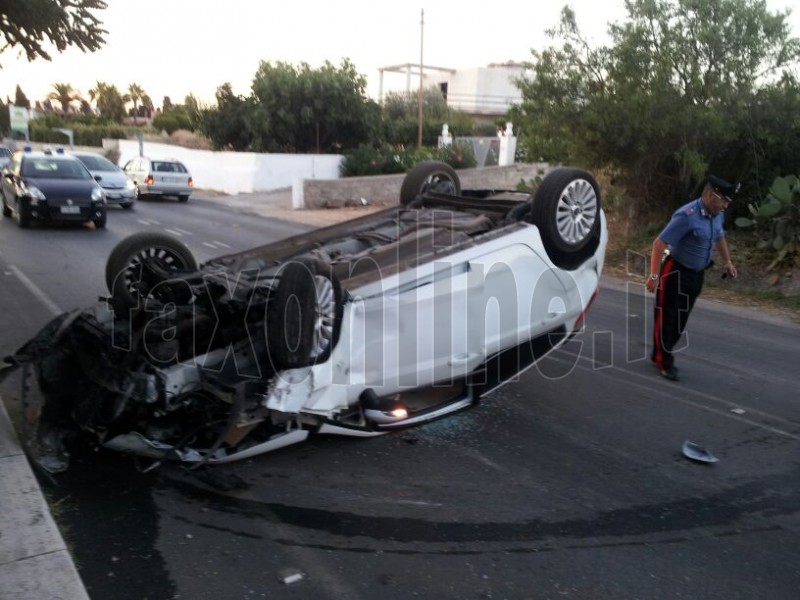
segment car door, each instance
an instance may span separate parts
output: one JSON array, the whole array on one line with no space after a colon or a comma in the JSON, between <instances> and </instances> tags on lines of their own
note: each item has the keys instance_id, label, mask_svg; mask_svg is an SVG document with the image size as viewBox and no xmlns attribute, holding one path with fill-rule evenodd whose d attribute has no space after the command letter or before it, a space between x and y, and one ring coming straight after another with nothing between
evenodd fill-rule
<instances>
[{"instance_id":1,"label":"car door","mask_svg":"<svg viewBox=\"0 0 800 600\"><path fill-rule=\"evenodd\" d=\"M141 179L140 174L140 169L141 159L137 158L128 161L125 165L123 169L126 174L134 183L138 183Z\"/></svg>"},{"instance_id":2,"label":"car door","mask_svg":"<svg viewBox=\"0 0 800 600\"><path fill-rule=\"evenodd\" d=\"M20 157L15 155L11 160L2 173L2 192L7 207L17 210L17 195L20 181L19 177L21 161Z\"/></svg>"}]
</instances>

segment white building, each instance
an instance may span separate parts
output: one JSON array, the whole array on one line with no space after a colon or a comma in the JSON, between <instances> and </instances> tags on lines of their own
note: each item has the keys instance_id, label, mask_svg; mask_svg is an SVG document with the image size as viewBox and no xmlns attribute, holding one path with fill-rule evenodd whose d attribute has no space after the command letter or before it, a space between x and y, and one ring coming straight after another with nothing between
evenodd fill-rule
<instances>
[{"instance_id":1,"label":"white building","mask_svg":"<svg viewBox=\"0 0 800 600\"><path fill-rule=\"evenodd\" d=\"M476 117L492 117L503 116L512 105L519 104L522 100L521 93L514 81L524 75L530 76L529 72L521 63L505 63L467 69L456 69L426 65L422 65L422 85L425 89L435 86L441 90L450 108L462 111ZM385 86L385 74L390 73L405 75L405 92L412 92L419 89L420 81L420 64L407 63L379 68L379 103L382 103Z\"/></svg>"}]
</instances>

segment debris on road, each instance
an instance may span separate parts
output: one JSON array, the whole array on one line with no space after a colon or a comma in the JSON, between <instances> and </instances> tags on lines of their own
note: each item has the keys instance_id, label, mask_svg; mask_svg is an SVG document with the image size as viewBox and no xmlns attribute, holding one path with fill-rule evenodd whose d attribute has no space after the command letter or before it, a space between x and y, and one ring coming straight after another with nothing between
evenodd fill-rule
<instances>
[{"instance_id":1,"label":"debris on road","mask_svg":"<svg viewBox=\"0 0 800 600\"><path fill-rule=\"evenodd\" d=\"M706 463L716 463L719 459L712 455L708 449L704 447L687 440L684 442L682 451L684 456L694 461Z\"/></svg>"}]
</instances>

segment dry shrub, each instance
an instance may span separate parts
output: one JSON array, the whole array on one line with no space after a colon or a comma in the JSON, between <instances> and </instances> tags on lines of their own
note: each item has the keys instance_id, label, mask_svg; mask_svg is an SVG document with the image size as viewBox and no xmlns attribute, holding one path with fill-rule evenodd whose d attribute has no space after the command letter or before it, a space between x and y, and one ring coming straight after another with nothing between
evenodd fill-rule
<instances>
[{"instance_id":1,"label":"dry shrub","mask_svg":"<svg viewBox=\"0 0 800 600\"><path fill-rule=\"evenodd\" d=\"M120 157L120 151L118 147L108 148L103 150L102 155L106 157L110 161L116 165L117 165Z\"/></svg>"},{"instance_id":2,"label":"dry shrub","mask_svg":"<svg viewBox=\"0 0 800 600\"><path fill-rule=\"evenodd\" d=\"M169 137L168 143L184 147L196 149L208 150L212 149L211 141L207 138L197 133L182 129L178 129L172 133Z\"/></svg>"}]
</instances>

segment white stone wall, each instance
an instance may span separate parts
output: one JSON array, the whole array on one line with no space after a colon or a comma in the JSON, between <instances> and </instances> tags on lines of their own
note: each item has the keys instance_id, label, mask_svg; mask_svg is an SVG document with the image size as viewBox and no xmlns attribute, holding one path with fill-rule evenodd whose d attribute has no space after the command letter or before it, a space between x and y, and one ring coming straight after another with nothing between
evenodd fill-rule
<instances>
[{"instance_id":1,"label":"white stone wall","mask_svg":"<svg viewBox=\"0 0 800 600\"><path fill-rule=\"evenodd\" d=\"M195 187L223 192L229 194L247 193L268 191L293 186L298 180L335 179L339 178L339 165L344 157L340 155L288 154L267 154L201 150L191 149L173 145L144 141L142 151L145 157L158 159L173 158L182 161L192 174ZM117 145L120 153L118 165L123 166L131 159L139 156L139 142L134 140L104 140L104 149Z\"/></svg>"}]
</instances>

